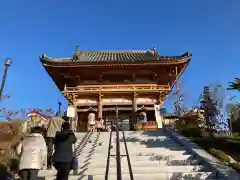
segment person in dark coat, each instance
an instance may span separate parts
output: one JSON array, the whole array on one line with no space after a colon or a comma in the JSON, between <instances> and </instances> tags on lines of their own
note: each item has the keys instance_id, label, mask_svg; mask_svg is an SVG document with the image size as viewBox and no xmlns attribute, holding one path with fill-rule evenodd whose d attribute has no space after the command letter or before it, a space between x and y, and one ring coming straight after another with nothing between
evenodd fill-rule
<instances>
[{"instance_id":1,"label":"person in dark coat","mask_svg":"<svg viewBox=\"0 0 240 180\"><path fill-rule=\"evenodd\" d=\"M53 156L54 167L57 169L57 179L55 180L68 180L68 178L70 171L72 167L74 155L73 150L73 144L75 144L77 140L75 135L74 135L73 131L70 130L70 125L68 122L64 122L62 126L62 130L57 132L55 137L53 141L55 149Z\"/></svg>"}]
</instances>

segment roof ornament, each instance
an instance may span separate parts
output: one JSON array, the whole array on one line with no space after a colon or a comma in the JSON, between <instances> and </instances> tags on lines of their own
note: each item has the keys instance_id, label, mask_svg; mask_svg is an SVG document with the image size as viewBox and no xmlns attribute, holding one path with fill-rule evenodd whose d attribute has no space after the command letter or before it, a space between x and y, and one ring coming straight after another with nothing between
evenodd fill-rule
<instances>
[{"instance_id":1,"label":"roof ornament","mask_svg":"<svg viewBox=\"0 0 240 180\"><path fill-rule=\"evenodd\" d=\"M76 45L75 54L79 53L80 51L80 49L78 45Z\"/></svg>"},{"instance_id":2,"label":"roof ornament","mask_svg":"<svg viewBox=\"0 0 240 180\"><path fill-rule=\"evenodd\" d=\"M154 47L150 50L154 53L152 54L157 57L157 60L159 60L159 55L155 46L152 46Z\"/></svg>"},{"instance_id":3,"label":"roof ornament","mask_svg":"<svg viewBox=\"0 0 240 180\"><path fill-rule=\"evenodd\" d=\"M155 46L151 49L154 53L157 53L157 50Z\"/></svg>"},{"instance_id":4,"label":"roof ornament","mask_svg":"<svg viewBox=\"0 0 240 180\"><path fill-rule=\"evenodd\" d=\"M73 56L73 60L78 60L79 56L78 58L80 51L78 44L75 49L74 55Z\"/></svg>"},{"instance_id":5,"label":"roof ornament","mask_svg":"<svg viewBox=\"0 0 240 180\"><path fill-rule=\"evenodd\" d=\"M41 59L47 59L49 57L44 53L41 54Z\"/></svg>"}]
</instances>

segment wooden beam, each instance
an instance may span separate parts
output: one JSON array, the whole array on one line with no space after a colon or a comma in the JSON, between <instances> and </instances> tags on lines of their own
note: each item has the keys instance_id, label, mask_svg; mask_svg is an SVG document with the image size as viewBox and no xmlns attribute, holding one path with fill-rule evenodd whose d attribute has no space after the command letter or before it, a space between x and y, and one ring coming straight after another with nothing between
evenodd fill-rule
<instances>
[{"instance_id":1,"label":"wooden beam","mask_svg":"<svg viewBox=\"0 0 240 180\"><path fill-rule=\"evenodd\" d=\"M102 110L103 107L102 100L102 96L104 96L100 93L99 92L98 99L98 119L102 119L102 117L103 113L102 115L103 109Z\"/></svg>"},{"instance_id":2,"label":"wooden beam","mask_svg":"<svg viewBox=\"0 0 240 180\"><path fill-rule=\"evenodd\" d=\"M129 111L130 114L132 111L132 107L119 107L121 106L118 107L119 111ZM103 111L111 111L115 112L116 108L114 107L105 107L104 106ZM93 110L89 108L85 108L83 109L77 109L77 112L88 112L89 110ZM147 110L154 110L154 107L149 107L145 106L144 108ZM98 109L94 108L92 109L96 110ZM142 108L137 109L139 110Z\"/></svg>"},{"instance_id":3,"label":"wooden beam","mask_svg":"<svg viewBox=\"0 0 240 180\"><path fill-rule=\"evenodd\" d=\"M112 93L131 92L146 92L151 93L163 91L168 91L172 90L168 86L152 84L130 84L126 85L120 84L122 85L83 85L75 87L66 87L65 92L66 93L75 93L79 94L84 93Z\"/></svg>"}]
</instances>

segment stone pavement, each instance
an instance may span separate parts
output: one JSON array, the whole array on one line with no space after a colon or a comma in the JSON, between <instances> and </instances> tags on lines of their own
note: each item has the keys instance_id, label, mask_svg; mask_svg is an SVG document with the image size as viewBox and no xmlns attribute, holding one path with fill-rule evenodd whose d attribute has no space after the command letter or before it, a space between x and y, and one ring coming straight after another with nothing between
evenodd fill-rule
<instances>
[{"instance_id":1,"label":"stone pavement","mask_svg":"<svg viewBox=\"0 0 240 180\"><path fill-rule=\"evenodd\" d=\"M134 179L139 180L180 180L220 179L216 177L217 172L208 164L205 163L180 143L177 142L163 131L159 132L143 132L139 131L135 132L131 131L126 131L125 134L133 172ZM69 180L104 180L108 153L108 147L110 134L109 132L77 133L78 142L76 143L79 166L78 172L71 172ZM122 173L122 180L130 180L128 165L126 157L122 157L121 161ZM116 159L112 156L110 160L109 176L108 180L116 180ZM55 170L41 170L39 176L46 180L54 180L56 172ZM116 135L113 131L111 154L116 154ZM124 142L122 140L122 134L120 131L120 147L121 155L125 154Z\"/></svg>"}]
</instances>

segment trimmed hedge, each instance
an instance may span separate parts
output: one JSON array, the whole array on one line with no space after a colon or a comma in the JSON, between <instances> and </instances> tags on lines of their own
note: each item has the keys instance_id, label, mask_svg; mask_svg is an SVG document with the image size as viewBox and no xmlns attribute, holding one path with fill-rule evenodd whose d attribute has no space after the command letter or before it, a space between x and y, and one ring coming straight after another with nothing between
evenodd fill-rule
<instances>
[{"instance_id":1,"label":"trimmed hedge","mask_svg":"<svg viewBox=\"0 0 240 180\"><path fill-rule=\"evenodd\" d=\"M186 128L182 128L181 131L182 134L187 137L191 136L196 137L202 137L202 133L200 128L188 128L190 129Z\"/></svg>"},{"instance_id":2,"label":"trimmed hedge","mask_svg":"<svg viewBox=\"0 0 240 180\"><path fill-rule=\"evenodd\" d=\"M240 133L235 133L228 137L217 137L217 138L209 136L202 136L204 130L202 128L202 133L200 127L199 129L193 128L183 128L179 130L184 136L188 137L188 139L194 142L211 154L217 158L225 162L231 167L236 170L240 172L240 162L234 163L230 163L230 157L227 155L229 152L230 156L232 152L236 152L233 155L240 152ZM240 161L240 160L239 156L233 156L234 160Z\"/></svg>"},{"instance_id":3,"label":"trimmed hedge","mask_svg":"<svg viewBox=\"0 0 240 180\"><path fill-rule=\"evenodd\" d=\"M235 136L229 137L216 137L218 138L212 137L205 137L201 136L203 133L204 129L200 129L192 128L189 129L185 128L187 129L183 129L180 131L184 136L189 137L193 137L197 139L193 141L201 146L201 147L206 148L213 148L220 149L226 152L231 151L233 150L237 152L240 151L240 138L236 133ZM238 160L240 160L239 158ZM200 138L202 139L199 139Z\"/></svg>"},{"instance_id":4,"label":"trimmed hedge","mask_svg":"<svg viewBox=\"0 0 240 180\"><path fill-rule=\"evenodd\" d=\"M236 170L240 172L240 163L239 162L237 163L229 163L229 166Z\"/></svg>"},{"instance_id":5,"label":"trimmed hedge","mask_svg":"<svg viewBox=\"0 0 240 180\"><path fill-rule=\"evenodd\" d=\"M230 161L230 160L229 156L222 151L220 150L218 150L214 148L211 148L207 150L209 153L223 161L229 163Z\"/></svg>"}]
</instances>

